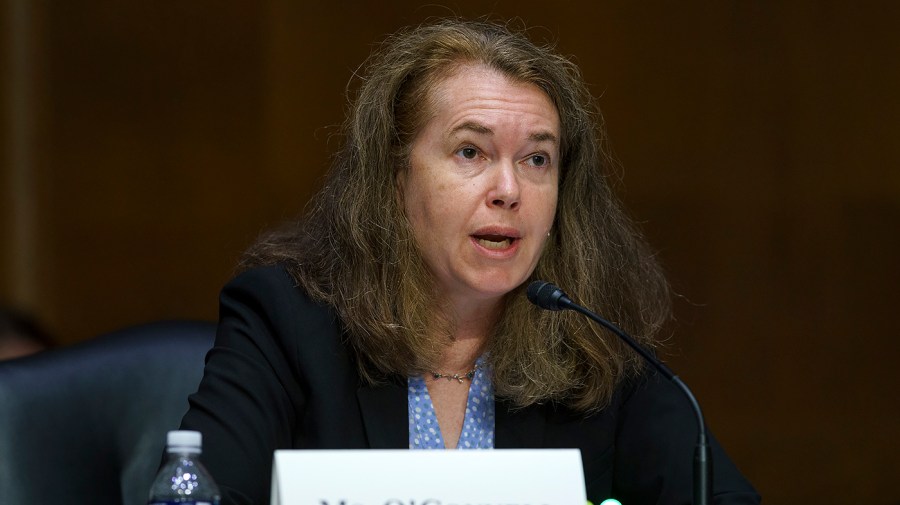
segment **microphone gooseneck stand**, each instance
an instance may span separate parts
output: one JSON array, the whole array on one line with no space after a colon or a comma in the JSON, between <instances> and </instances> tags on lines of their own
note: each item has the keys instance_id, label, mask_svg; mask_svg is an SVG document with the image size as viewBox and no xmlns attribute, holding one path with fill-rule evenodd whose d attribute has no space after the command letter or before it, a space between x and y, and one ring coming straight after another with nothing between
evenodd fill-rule
<instances>
[{"instance_id":1,"label":"microphone gooseneck stand","mask_svg":"<svg viewBox=\"0 0 900 505\"><path fill-rule=\"evenodd\" d=\"M670 369L639 344L629 335L608 320L569 299L561 289L552 283L538 280L531 283L527 289L527 298L534 304L541 308L552 311L573 310L588 317L616 335L654 367L664 376L675 384L687 398L695 414L698 424L698 437L694 456L693 485L694 505L707 505L711 503L712 491L711 459L704 419L699 404L691 391L683 381Z\"/></svg>"}]
</instances>

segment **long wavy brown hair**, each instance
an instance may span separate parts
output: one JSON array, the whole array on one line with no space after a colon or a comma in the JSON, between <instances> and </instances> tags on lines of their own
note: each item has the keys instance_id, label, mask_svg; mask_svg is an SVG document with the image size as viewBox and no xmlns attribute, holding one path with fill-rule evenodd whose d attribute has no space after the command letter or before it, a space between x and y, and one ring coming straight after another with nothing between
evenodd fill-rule
<instances>
[{"instance_id":1,"label":"long wavy brown hair","mask_svg":"<svg viewBox=\"0 0 900 505\"><path fill-rule=\"evenodd\" d=\"M555 103L561 122L561 156L558 206L552 231L532 278L552 280L564 288L575 301L599 311L647 345L654 346L654 336L671 315L668 286L657 262L610 188L612 162L605 152L601 117L577 67L550 47L532 43L523 32L490 22L452 19L406 29L389 37L368 59L342 128L343 146L335 157L324 187L313 199L303 219L262 237L242 258L242 268L282 262L311 297L335 307L358 362L362 379L375 384L390 376L419 374L434 369L451 338L451 330L435 305L433 280L416 246L397 186L398 173L408 168L409 147L428 118L434 86L462 64L484 64L515 81L539 86ZM496 394L522 407L554 400L586 412L607 406L618 381L641 370L641 361L615 338L575 313L548 312L535 307L523 296L527 283L507 295L504 308L487 344Z\"/></svg>"}]
</instances>

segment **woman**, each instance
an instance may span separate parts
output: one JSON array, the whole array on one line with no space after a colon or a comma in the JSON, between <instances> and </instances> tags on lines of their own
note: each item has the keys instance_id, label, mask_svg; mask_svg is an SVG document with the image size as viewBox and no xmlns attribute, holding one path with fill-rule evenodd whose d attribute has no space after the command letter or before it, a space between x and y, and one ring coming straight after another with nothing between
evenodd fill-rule
<instances>
[{"instance_id":1,"label":"woman","mask_svg":"<svg viewBox=\"0 0 900 505\"><path fill-rule=\"evenodd\" d=\"M659 268L612 196L605 173L608 163L600 148L599 117L574 64L500 25L452 20L406 30L388 39L372 58L344 126L345 141L325 184L304 221L265 237L246 254L243 273L223 289L218 337L182 428L204 432L205 459L229 503L265 503L268 499L272 453L277 448L439 448L574 447L581 448L589 500L615 496L627 503L689 503L694 420L685 401L616 340L573 314L546 312L531 306L522 294L529 279L554 279L586 306L595 307L648 345L669 314L667 287ZM757 503L758 497L714 443L717 503Z\"/></svg>"}]
</instances>

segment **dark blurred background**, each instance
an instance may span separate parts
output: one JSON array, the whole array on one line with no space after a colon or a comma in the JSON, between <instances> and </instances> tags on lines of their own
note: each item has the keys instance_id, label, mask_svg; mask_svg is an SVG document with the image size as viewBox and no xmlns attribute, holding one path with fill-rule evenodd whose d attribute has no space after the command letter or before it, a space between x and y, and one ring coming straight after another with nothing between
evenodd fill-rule
<instances>
[{"instance_id":1,"label":"dark blurred background","mask_svg":"<svg viewBox=\"0 0 900 505\"><path fill-rule=\"evenodd\" d=\"M533 39L553 41L580 65L605 114L612 147L623 168L620 194L658 252L677 292L677 320L666 352L670 363L695 390L716 434L770 504L899 504L900 439L898 286L900 282L900 47L898 3L805 1L617 2L460 1L422 6L412 1L376 2L37 0L6 0L2 14L2 169L0 205L0 299L34 314L62 345L135 323L172 318L216 319L218 289L233 274L236 257L261 231L299 213L319 182L336 144L348 80L376 42L399 27L446 15L517 17L532 28Z\"/></svg>"}]
</instances>

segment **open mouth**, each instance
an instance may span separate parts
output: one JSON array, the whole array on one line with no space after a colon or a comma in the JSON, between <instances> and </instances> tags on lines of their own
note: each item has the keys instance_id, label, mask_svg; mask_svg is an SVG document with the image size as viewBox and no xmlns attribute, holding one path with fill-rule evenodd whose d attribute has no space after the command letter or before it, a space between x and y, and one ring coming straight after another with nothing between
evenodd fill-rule
<instances>
[{"instance_id":1,"label":"open mouth","mask_svg":"<svg viewBox=\"0 0 900 505\"><path fill-rule=\"evenodd\" d=\"M498 250L510 247L516 239L512 237L497 235L475 235L474 237L478 244L487 249Z\"/></svg>"}]
</instances>

